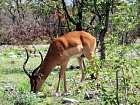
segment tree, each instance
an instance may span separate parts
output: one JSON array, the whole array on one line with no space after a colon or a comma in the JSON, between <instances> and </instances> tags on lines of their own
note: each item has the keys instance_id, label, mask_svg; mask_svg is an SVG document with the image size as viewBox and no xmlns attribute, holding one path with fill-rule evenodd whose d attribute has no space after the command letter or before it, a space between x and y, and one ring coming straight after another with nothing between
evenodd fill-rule
<instances>
[{"instance_id":1,"label":"tree","mask_svg":"<svg viewBox=\"0 0 140 105\"><path fill-rule=\"evenodd\" d=\"M72 7L78 11L77 14L76 19L73 19L70 15L67 9L66 5L65 0L62 0L62 2L63 8L66 14L66 16L69 20L71 22L76 26L76 30L79 31L83 30L82 29L82 20L83 16L82 18L83 12L83 6L84 2L83 4L84 0L73 0L73 6L75 7Z\"/></svg>"},{"instance_id":2,"label":"tree","mask_svg":"<svg viewBox=\"0 0 140 105\"><path fill-rule=\"evenodd\" d=\"M1 7L0 12L1 10L1 29L0 27L1 34L0 41L1 39L1 44L13 44L22 43L26 42L33 43L33 41L37 39L41 39L42 40L47 38L50 39L46 36L52 37L55 33L57 35L59 29L57 28L59 27L58 24L59 24L58 19L59 18L55 17L56 6L55 6L57 2L55 1L49 1L47 0L48 2L40 0L35 1L27 0L13 0L15 1L7 0L3 0L0 5Z\"/></svg>"},{"instance_id":3,"label":"tree","mask_svg":"<svg viewBox=\"0 0 140 105\"><path fill-rule=\"evenodd\" d=\"M98 21L99 21L95 29L96 29L97 33L99 33L99 39L100 45L101 49L100 47L101 56L101 60L105 59L105 37L108 27L109 19L109 15L111 8L112 4L113 6L114 1L109 0L105 0L103 3L102 1L97 3L97 0L94 0L94 4L93 2L94 5L93 10L92 12L98 17Z\"/></svg>"},{"instance_id":4,"label":"tree","mask_svg":"<svg viewBox=\"0 0 140 105\"><path fill-rule=\"evenodd\" d=\"M121 2L120 5L118 5L116 9L114 14L110 17L112 21L111 21L113 24L113 33L118 40L117 44L122 44L123 46L128 44L135 43L135 42L137 38L137 34L138 36L136 29L138 28L138 24L140 24L138 13L137 10L138 12L138 8L137 8L139 3L137 2L132 2L131 0L131 3Z\"/></svg>"},{"instance_id":5,"label":"tree","mask_svg":"<svg viewBox=\"0 0 140 105\"><path fill-rule=\"evenodd\" d=\"M118 1L112 0L105 0L101 1L103 0L96 1L98 0L85 0L87 1L83 0L73 0L73 8L76 8L75 11L77 10L76 14L72 17L70 16L66 7L65 1L63 0L62 0L63 8L65 12L67 17L71 23L72 23L76 26L76 30L84 30L83 27L88 24L88 25L85 30L88 31L92 26L92 29L95 29L95 33L98 33L97 40L98 38L100 43L101 49L100 47L101 56L101 60L105 59L105 36L108 28L109 18L110 15L109 15L114 6L114 4ZM87 16L83 15L86 14Z\"/></svg>"}]
</instances>

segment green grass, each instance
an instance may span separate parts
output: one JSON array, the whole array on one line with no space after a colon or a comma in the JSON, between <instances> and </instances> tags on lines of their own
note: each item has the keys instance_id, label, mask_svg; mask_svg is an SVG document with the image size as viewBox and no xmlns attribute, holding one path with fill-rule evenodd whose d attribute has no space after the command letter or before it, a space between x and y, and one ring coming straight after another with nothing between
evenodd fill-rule
<instances>
[{"instance_id":1,"label":"green grass","mask_svg":"<svg viewBox=\"0 0 140 105\"><path fill-rule=\"evenodd\" d=\"M96 61L97 67L95 68L90 67L90 66L89 62L86 62L87 68L87 72L100 71L100 81L101 83L100 90L102 94L101 96L93 98L89 100L85 100L84 97L85 93L87 93L92 90L96 90L96 86L95 85L96 81L94 80L87 80L84 82L79 82L80 78L81 72L80 70L70 70L68 69L66 73L67 77L67 86L72 95L68 96L61 96L56 98L50 97L55 93L57 86L58 80L58 76L59 68L55 68L55 69L49 76L44 84L40 90L43 94L43 96L37 95L30 93L30 88L29 79L25 74L23 71L22 66L25 60L25 58L20 56L25 54L24 50L20 52L21 48L3 50L3 56L0 56L0 62L1 60L0 67L0 105L50 105L48 104L55 105L59 105L63 104L62 102L62 98L66 97L68 98L72 98L80 101L80 103L76 103L73 105L88 105L86 104L93 105L115 105L116 103L116 72L118 71L119 75L118 80L119 78L119 91L118 89L119 101L121 103L123 103L125 98L126 98L127 104L133 104L138 105L140 102L140 91L139 93L140 87L140 58L131 47L126 47L125 50L121 47L117 47L116 49L109 47L112 52L108 51L106 51L107 56L105 61L103 63L103 68L100 68L100 61L98 56L97 56L93 59ZM40 65L40 58L31 56L27 65L27 69L32 70L37 67L39 63ZM68 68L71 64L77 66L77 62L76 59L72 59L69 63ZM140 49L137 44L133 47L139 52ZM12 91L6 91L9 87L15 89ZM61 93L63 93L63 87L64 87L62 82L61 87ZM9 57L12 55L16 55L17 57L15 58ZM38 48L42 51L46 49L44 48ZM119 55L122 54L121 56Z\"/></svg>"}]
</instances>

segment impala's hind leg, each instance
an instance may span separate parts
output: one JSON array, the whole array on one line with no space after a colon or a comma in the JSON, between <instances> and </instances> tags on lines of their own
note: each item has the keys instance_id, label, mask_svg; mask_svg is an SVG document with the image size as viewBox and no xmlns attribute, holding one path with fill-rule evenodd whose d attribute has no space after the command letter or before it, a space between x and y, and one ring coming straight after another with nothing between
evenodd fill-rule
<instances>
[{"instance_id":1,"label":"impala's hind leg","mask_svg":"<svg viewBox=\"0 0 140 105\"><path fill-rule=\"evenodd\" d=\"M84 70L86 70L86 69L84 61L84 55L81 56L77 58L78 60L79 65L81 70L82 70L82 73L81 82L85 80L85 74Z\"/></svg>"},{"instance_id":2,"label":"impala's hind leg","mask_svg":"<svg viewBox=\"0 0 140 105\"><path fill-rule=\"evenodd\" d=\"M92 67L95 67L95 63L92 58L93 58L93 57L95 50L96 49L91 50L91 49L88 48L90 47L85 47L84 50L85 57L91 62ZM99 74L97 70L96 72L96 76L97 84L97 91L99 87L98 82L99 78Z\"/></svg>"}]
</instances>

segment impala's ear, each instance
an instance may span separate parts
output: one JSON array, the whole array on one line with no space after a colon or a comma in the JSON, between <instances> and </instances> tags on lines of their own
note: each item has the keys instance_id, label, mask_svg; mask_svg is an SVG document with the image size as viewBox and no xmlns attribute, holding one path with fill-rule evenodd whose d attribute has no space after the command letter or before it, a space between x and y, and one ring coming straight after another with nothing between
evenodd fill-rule
<instances>
[{"instance_id":1,"label":"impala's ear","mask_svg":"<svg viewBox=\"0 0 140 105\"><path fill-rule=\"evenodd\" d=\"M41 79L45 76L44 75L43 73L39 73L38 76L39 79Z\"/></svg>"}]
</instances>

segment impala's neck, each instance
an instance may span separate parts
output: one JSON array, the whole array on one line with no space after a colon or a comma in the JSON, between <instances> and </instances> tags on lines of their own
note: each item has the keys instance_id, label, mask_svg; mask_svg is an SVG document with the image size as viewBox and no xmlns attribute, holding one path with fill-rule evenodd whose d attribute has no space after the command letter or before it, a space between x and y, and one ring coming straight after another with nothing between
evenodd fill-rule
<instances>
[{"instance_id":1,"label":"impala's neck","mask_svg":"<svg viewBox=\"0 0 140 105\"><path fill-rule=\"evenodd\" d=\"M41 87L42 85L45 81L54 68L55 68L56 64L53 60L49 60L46 55L46 58L45 58L43 63L37 74L39 76L40 80L36 86L36 90L33 92L37 93Z\"/></svg>"},{"instance_id":2,"label":"impala's neck","mask_svg":"<svg viewBox=\"0 0 140 105\"><path fill-rule=\"evenodd\" d=\"M54 68L55 68L56 64L54 61L55 60L51 60L46 57L48 56L46 56L42 65L38 72L38 74L41 73L44 75L42 79L46 79L50 73L51 73Z\"/></svg>"}]
</instances>

